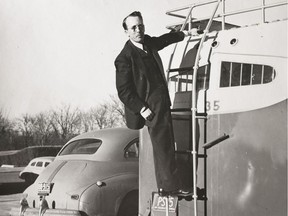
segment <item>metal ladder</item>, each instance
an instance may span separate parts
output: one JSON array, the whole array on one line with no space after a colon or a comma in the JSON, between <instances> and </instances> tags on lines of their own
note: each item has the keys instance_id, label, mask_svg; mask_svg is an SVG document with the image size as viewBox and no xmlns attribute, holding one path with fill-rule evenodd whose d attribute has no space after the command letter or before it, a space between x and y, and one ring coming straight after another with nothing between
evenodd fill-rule
<instances>
[{"instance_id":1,"label":"metal ladder","mask_svg":"<svg viewBox=\"0 0 288 216\"><path fill-rule=\"evenodd\" d=\"M203 113L197 113L197 87L196 89L197 74L199 66L200 55L201 51L204 41L212 23L221 0L217 1L212 1L212 3L217 2L214 10L204 31L202 36L200 39L199 46L196 57L195 62L193 69L192 80L192 106L190 110L184 109L172 109L172 112L182 112L188 111L191 113L192 131L191 130L192 136L192 151L189 150L185 151L180 151L176 150L176 153L185 153L192 154L193 166L193 194L192 196L194 204L194 216L198 216L198 210L197 203L198 199L197 188L197 158L202 157L204 160L204 214L207 215L207 208L206 185L206 160L207 156L206 152L206 148L204 148L204 155L199 155L197 151L196 144L197 140L196 135L197 131L196 124L197 119L204 119L204 141L206 144L206 127L207 115L206 111ZM189 31L192 27L192 11L195 5L190 6L188 14L185 19L185 22L182 24L181 31L185 30L186 24L190 25L189 26ZM175 51L177 46L177 43L171 56L169 66L167 71L168 73L168 79L171 72L179 71L178 72L186 70L190 68L183 68L171 69L171 62ZM178 16L171 12L167 14L174 16ZM206 3L196 5L198 6L204 4L208 4Z\"/></svg>"}]
</instances>

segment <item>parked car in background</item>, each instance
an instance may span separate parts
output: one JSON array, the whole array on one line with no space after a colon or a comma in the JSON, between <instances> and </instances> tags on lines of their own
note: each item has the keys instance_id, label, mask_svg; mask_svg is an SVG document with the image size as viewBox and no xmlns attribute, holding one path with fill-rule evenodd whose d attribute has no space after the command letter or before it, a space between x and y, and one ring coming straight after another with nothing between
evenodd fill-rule
<instances>
[{"instance_id":1,"label":"parked car in background","mask_svg":"<svg viewBox=\"0 0 288 216\"><path fill-rule=\"evenodd\" d=\"M32 159L26 167L19 173L19 177L22 179L24 179L26 183L32 184L43 170L53 161L55 157L50 157L46 156L48 157L39 157Z\"/></svg>"},{"instance_id":2,"label":"parked car in background","mask_svg":"<svg viewBox=\"0 0 288 216\"><path fill-rule=\"evenodd\" d=\"M44 212L44 215L81 215L90 216L94 215L109 216L138 216L138 172L139 140L139 131L123 128L115 128L113 129L104 129L86 133L78 136L70 140L60 151L53 162L41 173L34 183L24 191L23 199L21 200L23 215L30 215L39 214L38 212ZM11 215L19 215L19 209L12 209Z\"/></svg>"}]
</instances>

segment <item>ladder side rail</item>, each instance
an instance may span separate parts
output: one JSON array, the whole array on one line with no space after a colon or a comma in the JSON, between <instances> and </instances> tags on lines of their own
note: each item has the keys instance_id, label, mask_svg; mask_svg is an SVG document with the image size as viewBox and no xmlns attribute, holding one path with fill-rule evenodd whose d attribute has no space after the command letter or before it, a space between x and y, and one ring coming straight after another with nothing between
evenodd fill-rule
<instances>
[{"instance_id":1,"label":"ladder side rail","mask_svg":"<svg viewBox=\"0 0 288 216\"><path fill-rule=\"evenodd\" d=\"M170 71L172 63L173 57L174 59L174 56L178 43L176 43L172 52L170 56L170 57L168 65L168 69L166 71L167 73L166 82L169 83L170 73L175 71Z\"/></svg>"},{"instance_id":2,"label":"ladder side rail","mask_svg":"<svg viewBox=\"0 0 288 216\"><path fill-rule=\"evenodd\" d=\"M167 76L167 83L169 80L170 70L172 63L173 58L178 44L177 42L174 47L173 51L170 57L169 63L167 71L168 71ZM184 30L186 23L191 15L193 8L193 7L192 5L187 16L184 24L182 25L181 30L182 31Z\"/></svg>"},{"instance_id":3,"label":"ladder side rail","mask_svg":"<svg viewBox=\"0 0 288 216\"><path fill-rule=\"evenodd\" d=\"M203 124L203 138L204 144L207 143L207 119L208 121L207 114L207 109L206 105L207 99L207 90L208 86L207 81L208 67L206 64L205 69L205 75L203 89L205 89L204 92L204 104L205 102L204 111L204 115L202 118L204 119ZM208 206L207 197L207 150L205 147L203 152L204 158L203 162L204 162L203 166L204 170L203 169L204 187L204 216L207 216L207 210ZM199 119L199 112L197 115ZM199 154L198 152L198 156L199 158Z\"/></svg>"},{"instance_id":4,"label":"ladder side rail","mask_svg":"<svg viewBox=\"0 0 288 216\"><path fill-rule=\"evenodd\" d=\"M263 5L262 12L262 23L265 23L265 19L266 21L265 16L265 7L264 9L265 4L265 0L262 0L262 7Z\"/></svg>"},{"instance_id":5,"label":"ladder side rail","mask_svg":"<svg viewBox=\"0 0 288 216\"><path fill-rule=\"evenodd\" d=\"M202 168L204 168L203 172L205 173L203 175L204 179L204 198L205 196L204 203L204 216L207 216L207 208L208 206L207 199L208 201L207 196L207 149L204 149L203 156L204 154L204 161L203 159L204 165L203 163L204 167ZM205 87L204 101L205 101L204 112L206 115L206 117L204 119L204 125L203 135L204 139L203 140L205 144L207 141L207 119L208 121L207 114L206 104L207 98L207 90ZM207 67L206 68L207 70Z\"/></svg>"},{"instance_id":6,"label":"ladder side rail","mask_svg":"<svg viewBox=\"0 0 288 216\"><path fill-rule=\"evenodd\" d=\"M186 24L187 24L190 17L192 18L192 10L193 10L195 6L192 6L189 11L189 12L186 17L185 21L182 26L180 30L181 31L183 31L185 28Z\"/></svg>"},{"instance_id":7,"label":"ladder side rail","mask_svg":"<svg viewBox=\"0 0 288 216\"><path fill-rule=\"evenodd\" d=\"M225 18L227 17L223 16L222 17L222 30L226 29L225 28ZM222 14L225 14L225 0L223 0L222 5Z\"/></svg>"},{"instance_id":8,"label":"ladder side rail","mask_svg":"<svg viewBox=\"0 0 288 216\"><path fill-rule=\"evenodd\" d=\"M192 89L193 87L192 94L192 109L191 107L192 115L192 147L193 167L193 186L194 206L194 216L197 216L197 177L196 162L197 157L196 140L196 122L197 102L197 95L196 91L197 89L196 85L196 81L200 58L200 53L202 49L207 33L208 33L212 23L214 17L221 1L222 0L218 0L217 4L205 29L200 42L196 57L194 67L193 78L193 82Z\"/></svg>"}]
</instances>

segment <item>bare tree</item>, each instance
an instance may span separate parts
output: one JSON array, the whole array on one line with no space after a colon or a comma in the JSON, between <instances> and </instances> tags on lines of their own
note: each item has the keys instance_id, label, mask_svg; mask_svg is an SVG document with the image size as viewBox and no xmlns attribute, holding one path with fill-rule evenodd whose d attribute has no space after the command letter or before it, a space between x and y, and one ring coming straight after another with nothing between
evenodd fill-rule
<instances>
[{"instance_id":1,"label":"bare tree","mask_svg":"<svg viewBox=\"0 0 288 216\"><path fill-rule=\"evenodd\" d=\"M26 147L30 145L33 145L33 132L35 120L35 118L28 114L23 114L22 117L17 119L16 122L16 127L19 132L20 132L24 139L25 148Z\"/></svg>"},{"instance_id":2,"label":"bare tree","mask_svg":"<svg viewBox=\"0 0 288 216\"><path fill-rule=\"evenodd\" d=\"M118 98L114 96L110 96L111 101L106 101L90 109L89 112L84 115L85 119L83 122L84 122L86 130L100 129L107 128L111 128L125 125L125 120L124 107L123 105Z\"/></svg>"},{"instance_id":3,"label":"bare tree","mask_svg":"<svg viewBox=\"0 0 288 216\"><path fill-rule=\"evenodd\" d=\"M2 109L0 109L0 132L1 134L8 131L12 129L13 125L12 124L9 120L8 117L6 117Z\"/></svg>"},{"instance_id":4,"label":"bare tree","mask_svg":"<svg viewBox=\"0 0 288 216\"><path fill-rule=\"evenodd\" d=\"M110 122L108 105L104 103L105 104L101 104L95 107L90 109L90 115L93 125L96 125L98 129L108 128L111 127L111 122Z\"/></svg>"},{"instance_id":5,"label":"bare tree","mask_svg":"<svg viewBox=\"0 0 288 216\"><path fill-rule=\"evenodd\" d=\"M49 138L51 135L53 127L52 126L52 116L47 112L45 113L40 113L36 115L34 125L34 136L38 141L38 145L40 145L42 146L48 143L49 143Z\"/></svg>"},{"instance_id":6,"label":"bare tree","mask_svg":"<svg viewBox=\"0 0 288 216\"><path fill-rule=\"evenodd\" d=\"M76 134L79 134L81 127L81 117L80 112L78 108L73 109L70 105L64 105L56 111L52 111L52 126L55 132L62 140L66 142L67 140Z\"/></svg>"},{"instance_id":7,"label":"bare tree","mask_svg":"<svg viewBox=\"0 0 288 216\"><path fill-rule=\"evenodd\" d=\"M2 109L0 109L0 150L14 149L13 142L13 126L14 126L13 122L9 120L7 116L6 117Z\"/></svg>"},{"instance_id":8,"label":"bare tree","mask_svg":"<svg viewBox=\"0 0 288 216\"><path fill-rule=\"evenodd\" d=\"M82 127L81 132L86 132L91 131L95 129L98 129L97 124L95 124L95 123L91 116L92 116L91 114L91 110L88 112L82 112L81 115L81 125Z\"/></svg>"},{"instance_id":9,"label":"bare tree","mask_svg":"<svg viewBox=\"0 0 288 216\"><path fill-rule=\"evenodd\" d=\"M118 120L117 122L119 126L121 126L126 125L125 110L124 105L120 100L118 97L119 96L110 95L110 98L112 102L111 103L111 110L115 115L115 116Z\"/></svg>"},{"instance_id":10,"label":"bare tree","mask_svg":"<svg viewBox=\"0 0 288 216\"><path fill-rule=\"evenodd\" d=\"M125 119L124 106L117 96L110 96L110 100L102 103L92 108L87 112L82 112L77 108L73 108L69 105L63 105L58 109L47 112L41 112L35 115L24 114L15 120L11 121L4 115L2 110L0 108L0 150L17 149L29 146L38 145L56 144L58 145L63 144L75 135L97 129L109 128L121 126L125 125Z\"/></svg>"}]
</instances>

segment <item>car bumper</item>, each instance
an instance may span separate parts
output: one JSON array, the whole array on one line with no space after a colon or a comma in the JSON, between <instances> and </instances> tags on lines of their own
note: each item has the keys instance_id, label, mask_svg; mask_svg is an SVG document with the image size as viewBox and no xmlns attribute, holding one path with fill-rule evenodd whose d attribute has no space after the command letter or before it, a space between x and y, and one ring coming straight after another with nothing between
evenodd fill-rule
<instances>
[{"instance_id":1,"label":"car bumper","mask_svg":"<svg viewBox=\"0 0 288 216\"><path fill-rule=\"evenodd\" d=\"M75 216L81 216L81 213L78 211L74 210L56 209L46 209L44 212L43 216L56 216L61 215L66 216L64 215ZM12 216L20 216L18 215L24 216L39 216L39 209L35 208L27 208L22 215L19 213L21 212L20 207L18 208L12 208L9 215Z\"/></svg>"}]
</instances>

